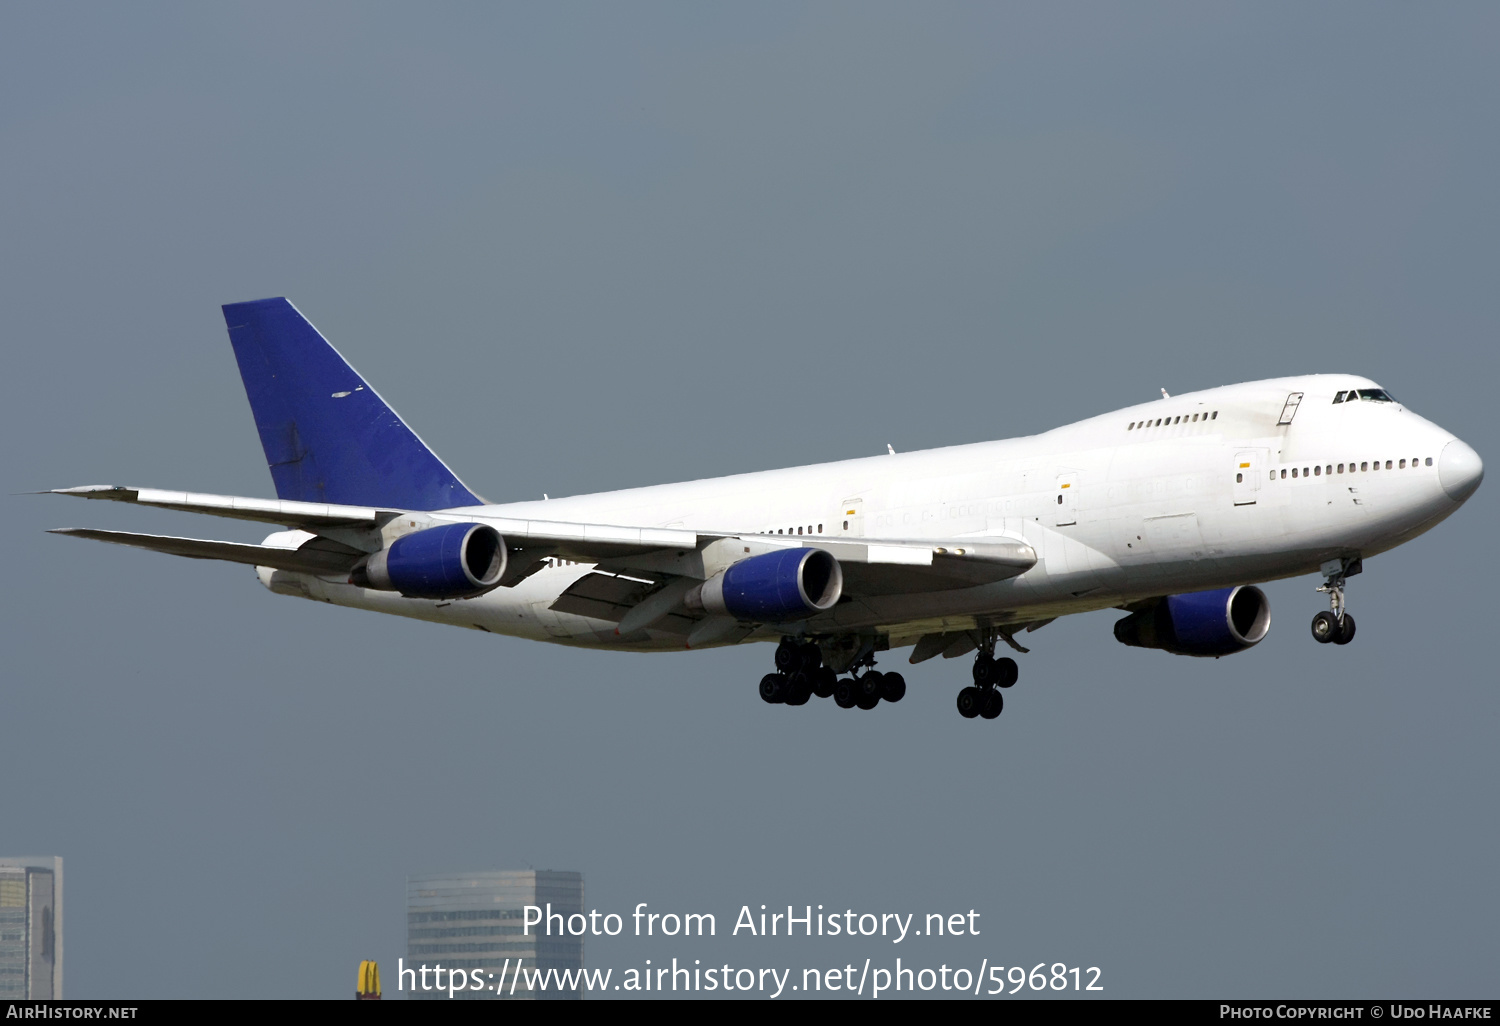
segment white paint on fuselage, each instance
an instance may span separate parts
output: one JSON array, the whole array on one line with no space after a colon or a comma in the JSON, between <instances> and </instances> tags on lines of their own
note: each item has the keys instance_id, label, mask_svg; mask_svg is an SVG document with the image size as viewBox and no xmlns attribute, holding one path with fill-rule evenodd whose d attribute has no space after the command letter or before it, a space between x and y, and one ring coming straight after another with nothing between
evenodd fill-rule
<instances>
[{"instance_id":1,"label":"white paint on fuselage","mask_svg":"<svg viewBox=\"0 0 1500 1026\"><path fill-rule=\"evenodd\" d=\"M1252 382L1159 399L1022 438L563 498L460 509L456 515L687 529L712 534L806 532L833 540L848 534L911 540L1024 538L1040 556L1035 568L1009 581L957 591L858 598L804 623L761 630L751 640L791 633L876 632L900 647L931 631L972 627L977 618L1001 624L1036 621L1162 595L1264 581L1309 573L1331 558L1373 556L1429 529L1458 508L1439 482L1439 456L1454 435L1393 402L1332 402L1338 390L1379 387L1353 375L1318 375ZM515 587L449 603L412 599L325 579L279 573L276 589L334 603L559 643L662 650L684 648L683 636L655 631L621 640L609 622L553 612L549 605L590 567L550 565ZM1277 424L1290 392L1304 393L1290 425Z\"/></svg>"}]
</instances>

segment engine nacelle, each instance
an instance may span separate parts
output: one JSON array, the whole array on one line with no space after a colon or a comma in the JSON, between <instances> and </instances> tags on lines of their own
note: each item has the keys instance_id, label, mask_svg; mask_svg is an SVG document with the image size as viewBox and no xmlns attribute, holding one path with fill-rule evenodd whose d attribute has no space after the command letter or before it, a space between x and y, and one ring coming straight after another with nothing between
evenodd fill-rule
<instances>
[{"instance_id":1,"label":"engine nacelle","mask_svg":"<svg viewBox=\"0 0 1500 1026\"><path fill-rule=\"evenodd\" d=\"M480 594L496 586L504 574L507 563L507 551L502 537L492 527L471 523L457 523L430 528L404 535L371 556L351 575L351 583L379 590L393 590L409 597L436 599L454 599Z\"/></svg>"},{"instance_id":2,"label":"engine nacelle","mask_svg":"<svg viewBox=\"0 0 1500 1026\"><path fill-rule=\"evenodd\" d=\"M1239 586L1211 591L1167 596L1150 608L1138 611L1116 622L1113 629L1117 640L1126 645L1160 649L1176 654L1195 656L1221 656L1248 649L1261 641L1269 631L1270 613L1268 598L1255 586Z\"/></svg>"},{"instance_id":3,"label":"engine nacelle","mask_svg":"<svg viewBox=\"0 0 1500 1026\"><path fill-rule=\"evenodd\" d=\"M824 550L795 548L780 550L743 559L687 593L683 601L690 609L751 622L780 622L798 620L833 607L842 595L843 574L837 559Z\"/></svg>"}]
</instances>

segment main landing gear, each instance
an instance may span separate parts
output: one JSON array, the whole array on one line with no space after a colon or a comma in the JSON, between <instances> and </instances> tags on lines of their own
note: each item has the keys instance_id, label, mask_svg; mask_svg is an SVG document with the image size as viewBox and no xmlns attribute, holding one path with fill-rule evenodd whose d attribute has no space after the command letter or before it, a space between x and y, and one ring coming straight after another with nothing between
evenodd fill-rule
<instances>
[{"instance_id":1,"label":"main landing gear","mask_svg":"<svg viewBox=\"0 0 1500 1026\"><path fill-rule=\"evenodd\" d=\"M1324 564L1322 568L1326 581L1316 589L1329 595L1331 610L1318 612L1312 620L1311 631L1314 639L1321 644L1334 643L1344 646L1354 639L1356 628L1354 618L1346 612L1344 591L1346 578L1362 572L1362 564L1360 558L1349 560L1334 560Z\"/></svg>"},{"instance_id":2,"label":"main landing gear","mask_svg":"<svg viewBox=\"0 0 1500 1026\"><path fill-rule=\"evenodd\" d=\"M973 685L962 689L957 695L957 708L961 716L971 719L977 717L994 720L1002 713L1004 702L1000 689L1009 688L1017 682L1019 674L1017 663L1010 657L995 658L994 651L996 639L993 633L987 631L984 636L985 643L976 656L973 668Z\"/></svg>"},{"instance_id":3,"label":"main landing gear","mask_svg":"<svg viewBox=\"0 0 1500 1026\"><path fill-rule=\"evenodd\" d=\"M777 671L762 678L759 688L760 697L769 704L805 705L814 694L820 698L832 697L840 708L874 709L881 701L899 702L906 692L906 683L901 674L875 672L873 656L866 656L863 662L850 670L851 676L842 679L823 663L821 651L816 644L799 642L784 637L777 649L775 658Z\"/></svg>"}]
</instances>

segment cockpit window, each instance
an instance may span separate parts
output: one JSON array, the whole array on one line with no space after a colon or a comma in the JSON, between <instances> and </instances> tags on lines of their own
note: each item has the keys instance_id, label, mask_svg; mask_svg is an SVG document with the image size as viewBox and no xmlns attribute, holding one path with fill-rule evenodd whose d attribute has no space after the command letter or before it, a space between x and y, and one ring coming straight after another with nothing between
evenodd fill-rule
<instances>
[{"instance_id":1,"label":"cockpit window","mask_svg":"<svg viewBox=\"0 0 1500 1026\"><path fill-rule=\"evenodd\" d=\"M1395 402L1394 398L1388 394L1385 390L1377 388L1375 389L1358 389L1358 398L1365 401L1386 402Z\"/></svg>"},{"instance_id":2,"label":"cockpit window","mask_svg":"<svg viewBox=\"0 0 1500 1026\"><path fill-rule=\"evenodd\" d=\"M1341 390L1336 395L1333 401L1334 404L1344 403L1347 393L1345 390Z\"/></svg>"}]
</instances>

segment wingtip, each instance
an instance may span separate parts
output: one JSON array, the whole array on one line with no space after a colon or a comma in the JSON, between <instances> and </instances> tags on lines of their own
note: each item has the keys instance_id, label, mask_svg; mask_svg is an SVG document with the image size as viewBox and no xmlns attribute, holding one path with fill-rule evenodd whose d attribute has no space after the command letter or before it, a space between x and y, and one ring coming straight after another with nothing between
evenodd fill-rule
<instances>
[{"instance_id":1,"label":"wingtip","mask_svg":"<svg viewBox=\"0 0 1500 1026\"><path fill-rule=\"evenodd\" d=\"M51 489L36 494L51 494L68 495L87 498L117 498L132 497L138 494L139 488L121 485L89 485L65 488Z\"/></svg>"}]
</instances>

